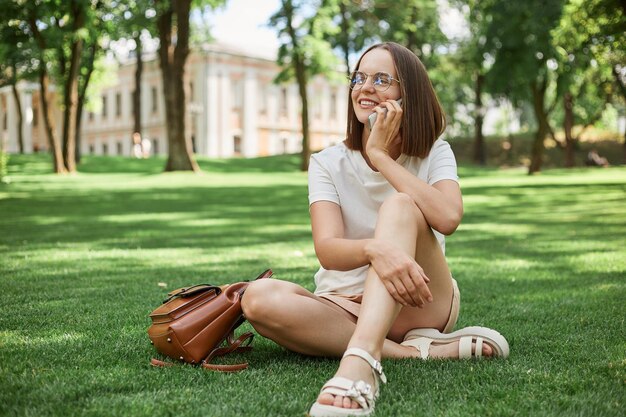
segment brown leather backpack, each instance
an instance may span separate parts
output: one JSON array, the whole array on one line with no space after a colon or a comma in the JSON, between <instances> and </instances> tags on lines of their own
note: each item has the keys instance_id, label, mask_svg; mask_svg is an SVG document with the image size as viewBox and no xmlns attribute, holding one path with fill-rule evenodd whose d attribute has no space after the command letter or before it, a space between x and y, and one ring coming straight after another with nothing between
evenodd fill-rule
<instances>
[{"instance_id":1,"label":"brown leather backpack","mask_svg":"<svg viewBox=\"0 0 626 417\"><path fill-rule=\"evenodd\" d=\"M151 313L152 324L148 329L148 335L157 351L171 358L192 364L198 364L207 369L232 372L247 368L247 363L232 365L217 365L209 363L213 358L237 351L247 351L252 349L251 345L253 333L247 332L235 339L233 331L245 321L241 307L241 298L250 282L245 281L227 285L217 286L202 284L178 289L169 293L163 304ZM152 358L151 364L155 366L169 366L173 364ZM269 268L255 279L270 278L273 274Z\"/></svg>"}]
</instances>

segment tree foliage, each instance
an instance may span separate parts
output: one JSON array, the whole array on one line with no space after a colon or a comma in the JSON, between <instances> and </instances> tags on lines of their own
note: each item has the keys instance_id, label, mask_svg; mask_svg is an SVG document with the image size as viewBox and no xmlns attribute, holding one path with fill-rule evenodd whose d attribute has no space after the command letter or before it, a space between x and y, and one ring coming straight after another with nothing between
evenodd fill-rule
<instances>
[{"instance_id":1,"label":"tree foliage","mask_svg":"<svg viewBox=\"0 0 626 417\"><path fill-rule=\"evenodd\" d=\"M274 80L278 83L285 82L293 79L297 81L301 104L302 140L301 169L305 172L308 168L310 153L310 144L308 100L308 93L307 89L309 80L313 75L323 73L329 75L336 67L336 61L330 46L324 38L324 34L330 30L332 14L336 5L335 1L323 0L316 6L304 1L290 0L282 0L281 7L270 19L270 23L278 32L281 43L278 54L278 63L282 66L282 70Z\"/></svg>"}]
</instances>

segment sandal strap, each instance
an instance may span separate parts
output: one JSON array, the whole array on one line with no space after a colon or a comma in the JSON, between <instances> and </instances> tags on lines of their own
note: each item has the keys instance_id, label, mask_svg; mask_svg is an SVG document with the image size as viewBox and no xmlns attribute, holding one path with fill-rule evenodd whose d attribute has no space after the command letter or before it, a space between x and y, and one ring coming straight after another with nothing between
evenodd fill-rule
<instances>
[{"instance_id":1,"label":"sandal strap","mask_svg":"<svg viewBox=\"0 0 626 417\"><path fill-rule=\"evenodd\" d=\"M483 351L482 347L483 343L483 339L482 337L478 337L476 340L475 356L479 358L482 357L482 351Z\"/></svg>"},{"instance_id":2,"label":"sandal strap","mask_svg":"<svg viewBox=\"0 0 626 417\"><path fill-rule=\"evenodd\" d=\"M376 376L384 383L388 382L384 373L381 362L377 360L370 354L366 351L360 348L353 347L346 350L343 357L350 356L356 356L361 358L367 362L375 373Z\"/></svg>"},{"instance_id":3,"label":"sandal strap","mask_svg":"<svg viewBox=\"0 0 626 417\"><path fill-rule=\"evenodd\" d=\"M355 401L364 410L373 407L376 396L372 389L371 385L361 380L355 381L342 377L334 377L325 384L320 392L338 396L346 397Z\"/></svg>"},{"instance_id":4,"label":"sandal strap","mask_svg":"<svg viewBox=\"0 0 626 417\"><path fill-rule=\"evenodd\" d=\"M410 340L409 343L403 344L412 346L418 349L420 353L420 357L425 360L429 358L429 353L430 347L433 342L433 339L425 337L421 337L419 338Z\"/></svg>"},{"instance_id":5,"label":"sandal strap","mask_svg":"<svg viewBox=\"0 0 626 417\"><path fill-rule=\"evenodd\" d=\"M474 357L478 358L482 357L482 346L484 341L483 337L465 336L460 338L459 343L459 359L468 359ZM476 346L475 352L472 352L472 344L475 338Z\"/></svg>"}]
</instances>

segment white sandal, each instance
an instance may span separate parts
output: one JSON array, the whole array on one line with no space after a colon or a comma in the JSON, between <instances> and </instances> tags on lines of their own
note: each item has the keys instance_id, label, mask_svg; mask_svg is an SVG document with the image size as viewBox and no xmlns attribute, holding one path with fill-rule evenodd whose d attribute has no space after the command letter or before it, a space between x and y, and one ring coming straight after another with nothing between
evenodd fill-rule
<instances>
[{"instance_id":1,"label":"white sandal","mask_svg":"<svg viewBox=\"0 0 626 417\"><path fill-rule=\"evenodd\" d=\"M428 359L430 346L433 342L441 344L449 343L459 341L459 359L465 359L478 358L482 357L482 347L483 343L487 343L493 350L493 357L507 358L509 354L509 346L507 341L501 334L494 330L483 327L474 326L464 328L451 333L442 333L435 329L429 329L425 328L412 330L407 333L404 340L401 344L407 346L411 346L418 349L422 359ZM472 353L472 343L476 342L476 349Z\"/></svg>"},{"instance_id":2,"label":"white sandal","mask_svg":"<svg viewBox=\"0 0 626 417\"><path fill-rule=\"evenodd\" d=\"M359 409L344 408L321 404L316 401L310 409L309 415L313 417L356 416L369 416L374 410L374 405L379 393L380 382L386 383L386 377L383 371L381 363L374 358L365 350L358 348L348 348L342 357L351 356L358 356L367 362L372 369L375 381L375 386L374 388L369 384L362 380L356 381L341 377L335 377L329 380L321 389L321 393L326 393L337 396L347 397L359 404L361 408Z\"/></svg>"}]
</instances>

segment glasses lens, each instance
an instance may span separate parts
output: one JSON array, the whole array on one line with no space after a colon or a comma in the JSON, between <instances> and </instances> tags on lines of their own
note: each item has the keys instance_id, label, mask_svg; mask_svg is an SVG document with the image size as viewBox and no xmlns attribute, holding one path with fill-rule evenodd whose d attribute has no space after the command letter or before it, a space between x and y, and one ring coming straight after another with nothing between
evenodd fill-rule
<instances>
[{"instance_id":1,"label":"glasses lens","mask_svg":"<svg viewBox=\"0 0 626 417\"><path fill-rule=\"evenodd\" d=\"M350 88L353 89L357 89L361 87L365 82L367 77L367 75L361 72L357 71L353 72L350 78Z\"/></svg>"},{"instance_id":2,"label":"glasses lens","mask_svg":"<svg viewBox=\"0 0 626 417\"><path fill-rule=\"evenodd\" d=\"M382 72L379 72L374 75L373 83L376 89L383 91L389 88L392 82L392 78L390 74Z\"/></svg>"}]
</instances>

